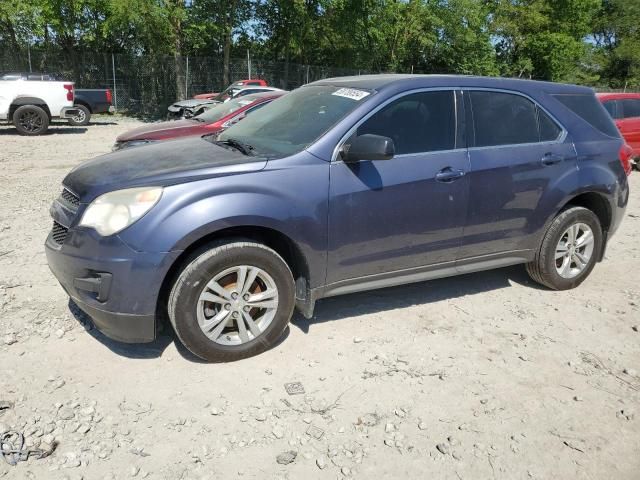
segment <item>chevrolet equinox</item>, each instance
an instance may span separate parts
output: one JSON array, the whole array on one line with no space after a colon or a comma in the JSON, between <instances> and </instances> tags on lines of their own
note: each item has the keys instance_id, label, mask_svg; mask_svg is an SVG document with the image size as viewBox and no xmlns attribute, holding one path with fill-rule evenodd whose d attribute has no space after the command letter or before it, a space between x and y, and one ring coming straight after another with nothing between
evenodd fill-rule
<instances>
[{"instance_id":1,"label":"chevrolet equinox","mask_svg":"<svg viewBox=\"0 0 640 480\"><path fill-rule=\"evenodd\" d=\"M603 258L606 244L621 222L629 195L626 173L629 161L621 135L592 90L584 87L513 79L450 76L376 75L321 80L292 91L217 136L188 138L109 153L79 165L63 179L62 195L52 204L53 228L45 243L49 266L67 293L107 337L126 342L152 342L161 319L167 316L179 339L193 354L210 361L229 361L254 355L273 346L286 329L295 307L309 319L319 298L524 263L533 280L551 289L564 290L579 286Z\"/></svg>"}]
</instances>

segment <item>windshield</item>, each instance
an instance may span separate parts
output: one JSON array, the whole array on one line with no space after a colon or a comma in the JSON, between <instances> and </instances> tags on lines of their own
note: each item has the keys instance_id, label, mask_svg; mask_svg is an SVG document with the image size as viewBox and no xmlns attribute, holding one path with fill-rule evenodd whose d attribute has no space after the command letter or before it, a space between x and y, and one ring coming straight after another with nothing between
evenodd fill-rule
<instances>
[{"instance_id":1,"label":"windshield","mask_svg":"<svg viewBox=\"0 0 640 480\"><path fill-rule=\"evenodd\" d=\"M256 100L248 96L238 98L225 103L215 105L215 106L194 117L199 121L207 123L212 123L217 121L238 110L243 107L252 103Z\"/></svg>"},{"instance_id":2,"label":"windshield","mask_svg":"<svg viewBox=\"0 0 640 480\"><path fill-rule=\"evenodd\" d=\"M219 101L224 101L234 96L240 89L241 88L235 87L232 85L225 90L217 96L214 100Z\"/></svg>"},{"instance_id":3,"label":"windshield","mask_svg":"<svg viewBox=\"0 0 640 480\"><path fill-rule=\"evenodd\" d=\"M241 122L229 128L217 137L221 141L236 140L251 146L255 153L278 157L290 155L303 150L322 135L372 93L366 90L327 86L306 86L298 89L272 102L253 115L247 117Z\"/></svg>"}]
</instances>

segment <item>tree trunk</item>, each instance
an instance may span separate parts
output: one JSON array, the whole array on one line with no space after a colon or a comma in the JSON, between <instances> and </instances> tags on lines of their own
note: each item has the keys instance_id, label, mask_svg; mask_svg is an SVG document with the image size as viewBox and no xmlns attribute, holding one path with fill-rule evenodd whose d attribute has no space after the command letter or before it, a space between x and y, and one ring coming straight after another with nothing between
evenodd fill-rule
<instances>
[{"instance_id":1,"label":"tree trunk","mask_svg":"<svg viewBox=\"0 0 640 480\"><path fill-rule=\"evenodd\" d=\"M236 9L238 5L238 0L230 0L228 8L230 9L226 12L225 19L224 44L223 47L223 89L227 87L230 83L230 57L234 24L234 20L236 17Z\"/></svg>"},{"instance_id":2,"label":"tree trunk","mask_svg":"<svg viewBox=\"0 0 640 480\"><path fill-rule=\"evenodd\" d=\"M173 54L174 56L176 98L180 100L185 99L185 90L186 82L184 64L182 56L182 16L184 8L184 0L173 0L173 10L170 21L174 36Z\"/></svg>"},{"instance_id":3,"label":"tree trunk","mask_svg":"<svg viewBox=\"0 0 640 480\"><path fill-rule=\"evenodd\" d=\"M223 89L227 88L230 83L230 62L231 36L231 29L227 24L227 31L225 32L223 52Z\"/></svg>"}]
</instances>

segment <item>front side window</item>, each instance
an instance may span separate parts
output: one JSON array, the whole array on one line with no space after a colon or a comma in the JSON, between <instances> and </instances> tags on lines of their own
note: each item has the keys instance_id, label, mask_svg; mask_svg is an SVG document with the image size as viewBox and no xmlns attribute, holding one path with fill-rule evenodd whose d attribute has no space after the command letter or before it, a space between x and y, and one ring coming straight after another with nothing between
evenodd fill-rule
<instances>
[{"instance_id":1,"label":"front side window","mask_svg":"<svg viewBox=\"0 0 640 480\"><path fill-rule=\"evenodd\" d=\"M470 96L474 120L475 138L475 146L479 147L535 143L539 141L539 137L536 106L529 100L519 95L499 92L483 91L471 91Z\"/></svg>"},{"instance_id":2,"label":"front side window","mask_svg":"<svg viewBox=\"0 0 640 480\"><path fill-rule=\"evenodd\" d=\"M636 99L622 99L621 102L623 114L623 118L635 118L640 117L640 100Z\"/></svg>"},{"instance_id":3,"label":"front side window","mask_svg":"<svg viewBox=\"0 0 640 480\"><path fill-rule=\"evenodd\" d=\"M456 125L454 91L435 91L433 92L423 92L407 95L394 101L377 112L357 128L356 135L374 134L391 138L394 142L396 155L447 150L455 149Z\"/></svg>"},{"instance_id":4,"label":"front side window","mask_svg":"<svg viewBox=\"0 0 640 480\"><path fill-rule=\"evenodd\" d=\"M361 89L324 85L302 87L275 100L222 133L218 138L221 141L237 140L251 146L255 154L279 157L295 154L305 149L356 107L374 95L372 91Z\"/></svg>"}]
</instances>

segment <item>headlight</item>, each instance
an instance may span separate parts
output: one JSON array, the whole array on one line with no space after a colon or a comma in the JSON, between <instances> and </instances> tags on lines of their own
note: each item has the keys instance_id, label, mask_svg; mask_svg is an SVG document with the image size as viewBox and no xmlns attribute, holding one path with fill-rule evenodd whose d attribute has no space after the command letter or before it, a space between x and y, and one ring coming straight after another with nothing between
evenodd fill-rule
<instances>
[{"instance_id":1,"label":"headlight","mask_svg":"<svg viewBox=\"0 0 640 480\"><path fill-rule=\"evenodd\" d=\"M113 235L123 230L138 220L158 202L162 193L162 187L141 187L114 191L101 195L92 202L82 216L79 226L92 227L102 236Z\"/></svg>"}]
</instances>

